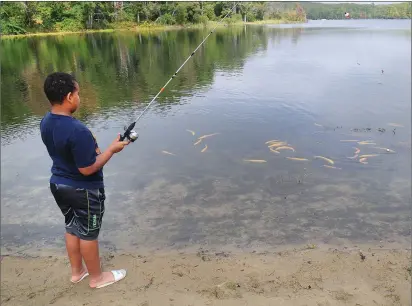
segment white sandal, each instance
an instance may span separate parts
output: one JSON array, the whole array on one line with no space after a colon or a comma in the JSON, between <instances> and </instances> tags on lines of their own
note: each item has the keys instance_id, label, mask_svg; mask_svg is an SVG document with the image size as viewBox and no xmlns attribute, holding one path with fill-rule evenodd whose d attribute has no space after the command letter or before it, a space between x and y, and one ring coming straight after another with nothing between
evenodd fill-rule
<instances>
[{"instance_id":1,"label":"white sandal","mask_svg":"<svg viewBox=\"0 0 412 306\"><path fill-rule=\"evenodd\" d=\"M112 270L111 273L112 273L114 277L114 281L103 284L95 287L97 289L105 287L110 285L121 280L121 279L125 278L126 274L126 270L125 269L121 269L119 270Z\"/></svg>"},{"instance_id":2,"label":"white sandal","mask_svg":"<svg viewBox=\"0 0 412 306\"><path fill-rule=\"evenodd\" d=\"M71 282L75 284L80 282L81 281L90 274L86 271L84 274L79 280L75 281L70 280Z\"/></svg>"}]
</instances>

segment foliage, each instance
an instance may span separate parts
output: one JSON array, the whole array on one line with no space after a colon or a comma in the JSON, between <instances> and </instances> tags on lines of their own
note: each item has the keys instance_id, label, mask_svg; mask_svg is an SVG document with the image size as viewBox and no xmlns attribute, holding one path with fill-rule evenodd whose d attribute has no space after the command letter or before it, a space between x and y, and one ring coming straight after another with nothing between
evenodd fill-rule
<instances>
[{"instance_id":1,"label":"foliage","mask_svg":"<svg viewBox=\"0 0 412 306\"><path fill-rule=\"evenodd\" d=\"M251 2L239 2L234 10L233 2L220 1L210 2L201 2L197 1L189 2L108 2L104 1L88 2L60 2L37 2L0 2L0 25L2 34L19 34L30 32L74 31L92 29L102 29L117 28L124 23L129 28L137 26L148 27L152 24L166 25L205 24L209 21L217 21L228 13L231 13L227 19L227 23L263 21L272 20L287 22L304 22L308 19L345 19L344 12L350 12L352 18L382 18L386 19L403 18L411 18L411 2L382 5L347 3L330 4L311 2L265 2L261 1Z\"/></svg>"},{"instance_id":2,"label":"foliage","mask_svg":"<svg viewBox=\"0 0 412 306\"><path fill-rule=\"evenodd\" d=\"M346 3L332 4L310 3L301 3L306 12L308 19L344 19L345 12L349 12L352 19L411 19L411 2L404 2L406 3L383 4L379 5L371 4L364 4Z\"/></svg>"}]
</instances>

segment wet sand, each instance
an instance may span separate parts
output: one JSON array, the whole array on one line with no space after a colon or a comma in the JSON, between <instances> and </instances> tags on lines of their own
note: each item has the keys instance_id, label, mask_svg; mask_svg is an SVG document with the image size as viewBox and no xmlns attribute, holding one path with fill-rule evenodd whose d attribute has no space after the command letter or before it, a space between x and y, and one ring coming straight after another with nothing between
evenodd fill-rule
<instances>
[{"instance_id":1,"label":"wet sand","mask_svg":"<svg viewBox=\"0 0 412 306\"><path fill-rule=\"evenodd\" d=\"M1 305L163 305L220 305L224 306L235 305L317 305L411 305L411 251L406 248L386 248L382 246L360 245L350 248L306 245L299 247L293 247L274 252L242 252L232 253L203 249L182 251L125 253L121 254L116 253L101 252L104 270L119 268L126 268L128 273L125 279L118 283L96 291L89 288L87 278L77 285L69 283L70 271L68 261L64 254L25 256L16 257L8 256L2 258L1 267Z\"/></svg>"}]
</instances>

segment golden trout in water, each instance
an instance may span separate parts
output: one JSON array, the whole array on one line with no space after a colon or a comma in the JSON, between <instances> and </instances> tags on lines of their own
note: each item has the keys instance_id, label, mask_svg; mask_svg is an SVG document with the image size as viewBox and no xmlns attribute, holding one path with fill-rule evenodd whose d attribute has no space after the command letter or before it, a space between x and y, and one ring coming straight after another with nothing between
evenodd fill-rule
<instances>
[{"instance_id":1,"label":"golden trout in water","mask_svg":"<svg viewBox=\"0 0 412 306\"><path fill-rule=\"evenodd\" d=\"M172 153L167 151L162 151L162 153L175 156L176 155Z\"/></svg>"},{"instance_id":2,"label":"golden trout in water","mask_svg":"<svg viewBox=\"0 0 412 306\"><path fill-rule=\"evenodd\" d=\"M341 170L341 168L339 168L332 166L326 165L322 165L327 168L328 168Z\"/></svg>"},{"instance_id":3,"label":"golden trout in water","mask_svg":"<svg viewBox=\"0 0 412 306\"><path fill-rule=\"evenodd\" d=\"M291 147L287 146L280 146L282 147L277 147L276 150L280 150L284 149L291 150L294 152L296 151Z\"/></svg>"},{"instance_id":4,"label":"golden trout in water","mask_svg":"<svg viewBox=\"0 0 412 306\"><path fill-rule=\"evenodd\" d=\"M194 136L195 134L195 132L191 130L187 130L189 129L185 130L189 132Z\"/></svg>"},{"instance_id":5,"label":"golden trout in water","mask_svg":"<svg viewBox=\"0 0 412 306\"><path fill-rule=\"evenodd\" d=\"M210 137L216 135L221 134L219 133L214 133L212 134L204 135L198 138L200 140Z\"/></svg>"},{"instance_id":6,"label":"golden trout in water","mask_svg":"<svg viewBox=\"0 0 412 306\"><path fill-rule=\"evenodd\" d=\"M279 154L281 153L275 150L277 149L270 148L270 151L277 154Z\"/></svg>"},{"instance_id":7,"label":"golden trout in water","mask_svg":"<svg viewBox=\"0 0 412 306\"><path fill-rule=\"evenodd\" d=\"M319 158L324 160L330 163L330 164L334 164L334 161L328 158L321 156L314 156L314 158Z\"/></svg>"},{"instance_id":8,"label":"golden trout in water","mask_svg":"<svg viewBox=\"0 0 412 306\"><path fill-rule=\"evenodd\" d=\"M198 141L194 143L194 147L195 146L203 141L200 139Z\"/></svg>"},{"instance_id":9,"label":"golden trout in water","mask_svg":"<svg viewBox=\"0 0 412 306\"><path fill-rule=\"evenodd\" d=\"M275 142L279 142L281 140L270 140L264 143L266 144L270 144Z\"/></svg>"},{"instance_id":10,"label":"golden trout in water","mask_svg":"<svg viewBox=\"0 0 412 306\"><path fill-rule=\"evenodd\" d=\"M359 161L360 163L367 164L366 160L368 159L366 158L361 158Z\"/></svg>"},{"instance_id":11,"label":"golden trout in water","mask_svg":"<svg viewBox=\"0 0 412 306\"><path fill-rule=\"evenodd\" d=\"M245 159L243 160L247 162L258 163L265 163L268 161L264 160L257 160L249 159Z\"/></svg>"},{"instance_id":12,"label":"golden trout in water","mask_svg":"<svg viewBox=\"0 0 412 306\"><path fill-rule=\"evenodd\" d=\"M202 153L206 151L208 147L206 144L205 146L201 151Z\"/></svg>"},{"instance_id":13,"label":"golden trout in water","mask_svg":"<svg viewBox=\"0 0 412 306\"><path fill-rule=\"evenodd\" d=\"M270 144L268 147L270 148L284 146L288 144L285 142L277 142Z\"/></svg>"},{"instance_id":14,"label":"golden trout in water","mask_svg":"<svg viewBox=\"0 0 412 306\"><path fill-rule=\"evenodd\" d=\"M395 123L388 123L389 126L398 127L403 127L403 125Z\"/></svg>"},{"instance_id":15,"label":"golden trout in water","mask_svg":"<svg viewBox=\"0 0 412 306\"><path fill-rule=\"evenodd\" d=\"M353 154L359 154L360 153L360 149L355 147L352 147L355 149L355 153Z\"/></svg>"},{"instance_id":16,"label":"golden trout in water","mask_svg":"<svg viewBox=\"0 0 412 306\"><path fill-rule=\"evenodd\" d=\"M395 151L387 148L377 147L373 147L379 149L384 150L391 153L397 153Z\"/></svg>"},{"instance_id":17,"label":"golden trout in water","mask_svg":"<svg viewBox=\"0 0 412 306\"><path fill-rule=\"evenodd\" d=\"M370 157L378 156L378 154L370 154L366 155L360 155L359 158L361 159L365 158Z\"/></svg>"},{"instance_id":18,"label":"golden trout in water","mask_svg":"<svg viewBox=\"0 0 412 306\"><path fill-rule=\"evenodd\" d=\"M357 143L360 145L376 145L376 143L366 141L362 141Z\"/></svg>"},{"instance_id":19,"label":"golden trout in water","mask_svg":"<svg viewBox=\"0 0 412 306\"><path fill-rule=\"evenodd\" d=\"M286 157L287 159L299 161L308 161L308 159L304 158L289 157Z\"/></svg>"}]
</instances>

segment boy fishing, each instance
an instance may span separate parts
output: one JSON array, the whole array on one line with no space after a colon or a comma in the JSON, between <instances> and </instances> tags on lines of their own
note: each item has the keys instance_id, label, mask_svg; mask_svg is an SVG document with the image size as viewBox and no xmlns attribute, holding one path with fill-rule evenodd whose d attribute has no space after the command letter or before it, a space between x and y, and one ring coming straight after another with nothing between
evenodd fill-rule
<instances>
[{"instance_id":1,"label":"boy fishing","mask_svg":"<svg viewBox=\"0 0 412 306\"><path fill-rule=\"evenodd\" d=\"M73 113L78 109L80 102L80 86L72 75L60 72L49 74L44 83L44 92L51 105L51 109L43 118L40 123L41 137L53 162L51 170L50 188L55 200L65 219L65 232L66 247L72 270L71 282L77 283L89 276L89 287L94 288L102 288L123 279L126 275L126 270L122 269L102 273L99 254L98 238L105 209L105 192L102 168L114 154L120 152L130 141L120 141L120 134L110 145L105 152L101 152L93 135L85 125L73 117ZM82 266L84 260L86 267Z\"/></svg>"}]
</instances>

